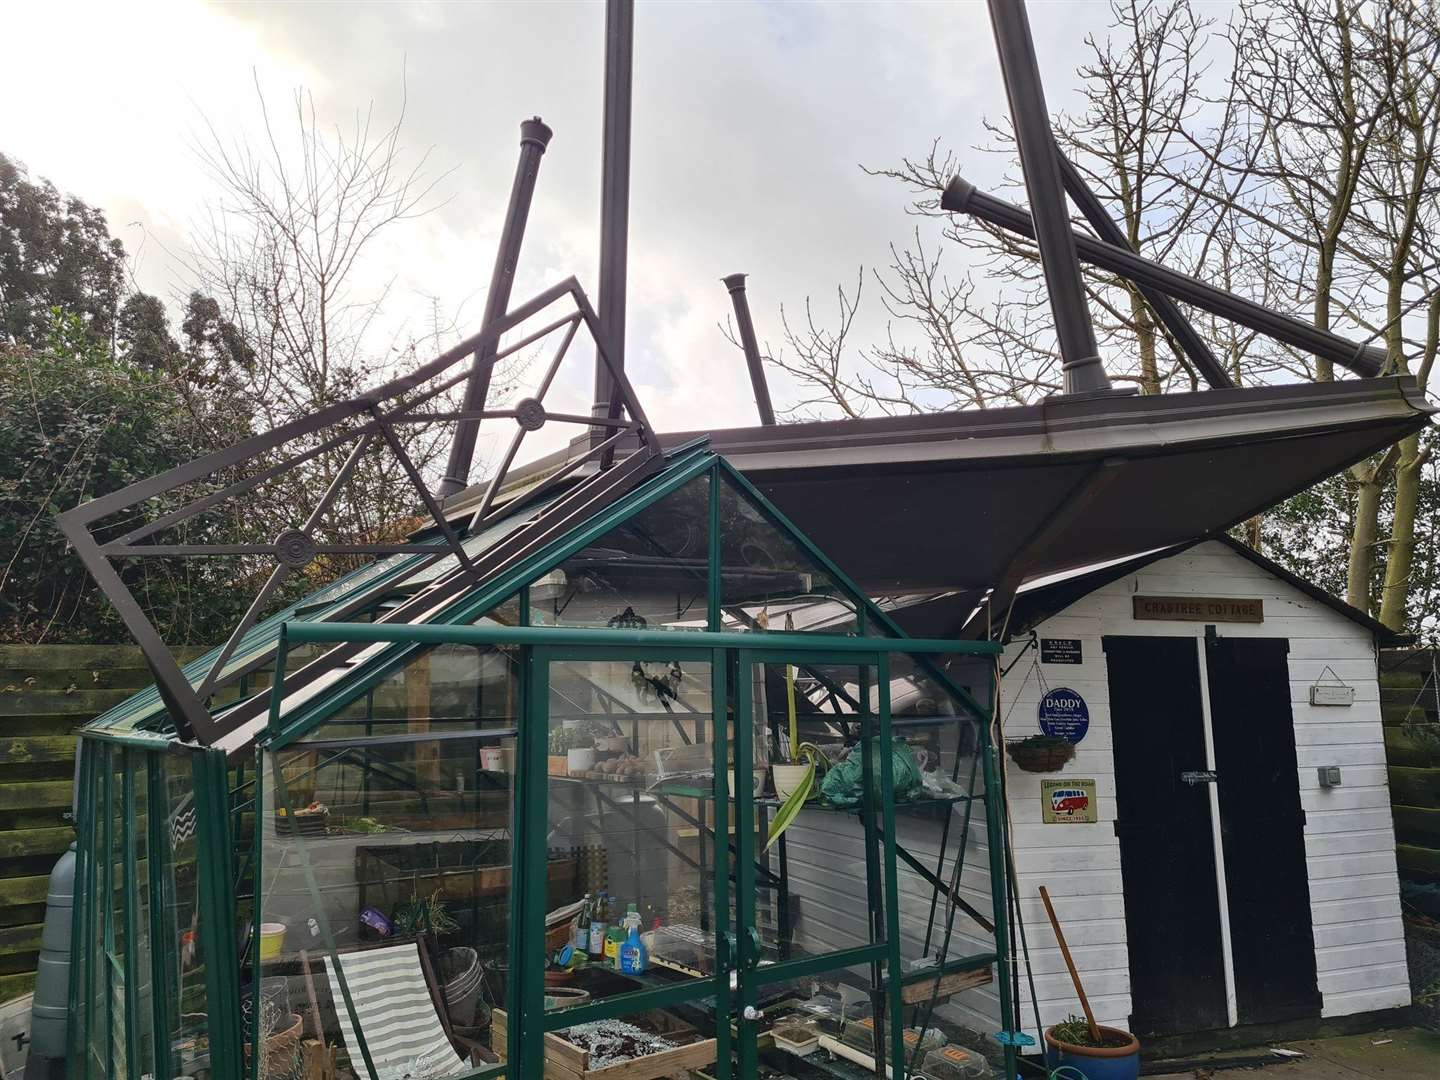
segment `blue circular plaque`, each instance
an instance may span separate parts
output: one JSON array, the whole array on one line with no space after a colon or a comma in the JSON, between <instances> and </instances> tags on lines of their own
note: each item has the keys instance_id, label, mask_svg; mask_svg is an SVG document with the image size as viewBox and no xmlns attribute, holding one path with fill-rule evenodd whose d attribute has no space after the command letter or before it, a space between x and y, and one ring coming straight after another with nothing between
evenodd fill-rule
<instances>
[{"instance_id":1,"label":"blue circular plaque","mask_svg":"<svg viewBox=\"0 0 1440 1080\"><path fill-rule=\"evenodd\" d=\"M1069 688L1058 687L1048 691L1041 700L1038 709L1039 724L1043 734L1064 738L1075 743L1081 741L1087 733L1089 725L1088 707L1080 694Z\"/></svg>"}]
</instances>

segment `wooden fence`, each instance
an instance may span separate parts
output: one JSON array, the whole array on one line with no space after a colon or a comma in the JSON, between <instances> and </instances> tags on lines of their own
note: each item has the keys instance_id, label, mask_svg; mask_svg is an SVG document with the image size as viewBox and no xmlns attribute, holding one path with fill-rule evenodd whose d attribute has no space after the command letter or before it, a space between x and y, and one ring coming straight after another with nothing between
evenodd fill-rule
<instances>
[{"instance_id":1,"label":"wooden fence","mask_svg":"<svg viewBox=\"0 0 1440 1080\"><path fill-rule=\"evenodd\" d=\"M153 682L137 648L124 646L46 646L0 645L0 1003L18 996L33 988L49 875L55 863L74 838L71 811L76 727ZM188 659L199 651L191 649L183 658Z\"/></svg>"},{"instance_id":2,"label":"wooden fence","mask_svg":"<svg viewBox=\"0 0 1440 1080\"><path fill-rule=\"evenodd\" d=\"M1423 883L1440 883L1440 701L1434 676L1440 665L1436 650L1426 649L1384 651L1381 664L1381 695L1391 797L1397 841L1397 858L1402 879Z\"/></svg>"}]
</instances>

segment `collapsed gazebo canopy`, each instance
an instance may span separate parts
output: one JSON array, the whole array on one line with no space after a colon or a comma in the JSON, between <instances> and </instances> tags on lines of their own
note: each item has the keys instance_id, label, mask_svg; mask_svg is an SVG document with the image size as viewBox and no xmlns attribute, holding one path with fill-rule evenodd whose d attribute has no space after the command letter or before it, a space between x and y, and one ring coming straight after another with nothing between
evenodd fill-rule
<instances>
[{"instance_id":1,"label":"collapsed gazebo canopy","mask_svg":"<svg viewBox=\"0 0 1440 1080\"><path fill-rule=\"evenodd\" d=\"M1435 411L1409 376L1325 383L1233 389L1158 396L1058 397L1027 407L730 429L709 432L710 446L726 457L872 596L946 591L963 593L975 604L994 591L997 611L1023 580L1196 539L1228 528L1426 426ZM564 452L541 460L516 475L511 491L518 494L574 456ZM461 519L474 509L478 488L448 502L446 511ZM661 435L661 444L672 445L694 438L694 434ZM926 626L927 634L961 630L960 623Z\"/></svg>"}]
</instances>

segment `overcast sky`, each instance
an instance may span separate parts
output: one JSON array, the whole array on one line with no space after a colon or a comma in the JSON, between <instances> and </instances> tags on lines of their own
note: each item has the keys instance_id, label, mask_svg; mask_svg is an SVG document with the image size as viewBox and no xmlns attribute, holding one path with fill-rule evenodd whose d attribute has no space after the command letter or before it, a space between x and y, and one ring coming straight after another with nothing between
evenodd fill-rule
<instances>
[{"instance_id":1,"label":"overcast sky","mask_svg":"<svg viewBox=\"0 0 1440 1080\"><path fill-rule=\"evenodd\" d=\"M519 121L538 113L556 131L542 168L514 296L518 299L572 273L595 295L604 13L602 3L285 3L213 5L151 2L83 5L25 3L6 8L7 54L0 68L0 150L107 212L112 230L136 258L139 286L170 298L188 290L183 258L204 206L217 196L193 149L206 120L228 137L253 137L258 121L255 80L278 106L299 86L312 93L320 118L343 123L373 103L380 119L392 121L408 93L404 143L411 159L426 151L446 202L434 215L398 226L363 269L365 288L393 281L383 333L424 330L433 295L466 333L476 330L517 152ZM721 275L746 270L761 338L779 342L778 306L799 307L810 294L829 312L836 283L886 259L887 244L910 235L904 189L860 171L924 152L935 137L961 151L981 141L980 117L1004 114L1004 97L984 3L817 4L738 2L639 3L636 16L628 347L631 374L654 424L672 430L754 422L743 361L715 328L730 310ZM1066 107L1086 34L1105 35L1108 5L1078 0L1031 0L1030 11L1052 110ZM883 313L871 297L856 326L861 341L883 334ZM966 175L991 180L999 163L974 154Z\"/></svg>"}]
</instances>

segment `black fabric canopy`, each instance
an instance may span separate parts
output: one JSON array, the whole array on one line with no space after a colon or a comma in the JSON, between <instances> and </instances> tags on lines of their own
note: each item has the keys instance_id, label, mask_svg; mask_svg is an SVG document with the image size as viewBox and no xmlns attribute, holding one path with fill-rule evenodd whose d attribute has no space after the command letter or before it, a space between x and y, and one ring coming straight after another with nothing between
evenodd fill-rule
<instances>
[{"instance_id":1,"label":"black fabric canopy","mask_svg":"<svg viewBox=\"0 0 1440 1080\"><path fill-rule=\"evenodd\" d=\"M1426 425L1434 411L1409 376L1145 396L1060 396L1029 407L777 425L661 435L667 447L702 437L746 474L793 522L873 596L954 590L978 597L994 592L998 611L1022 580L1181 543L1224 529L1343 469ZM517 474L512 493L550 472L569 455L553 454ZM473 487L446 505L458 518L479 496Z\"/></svg>"}]
</instances>

